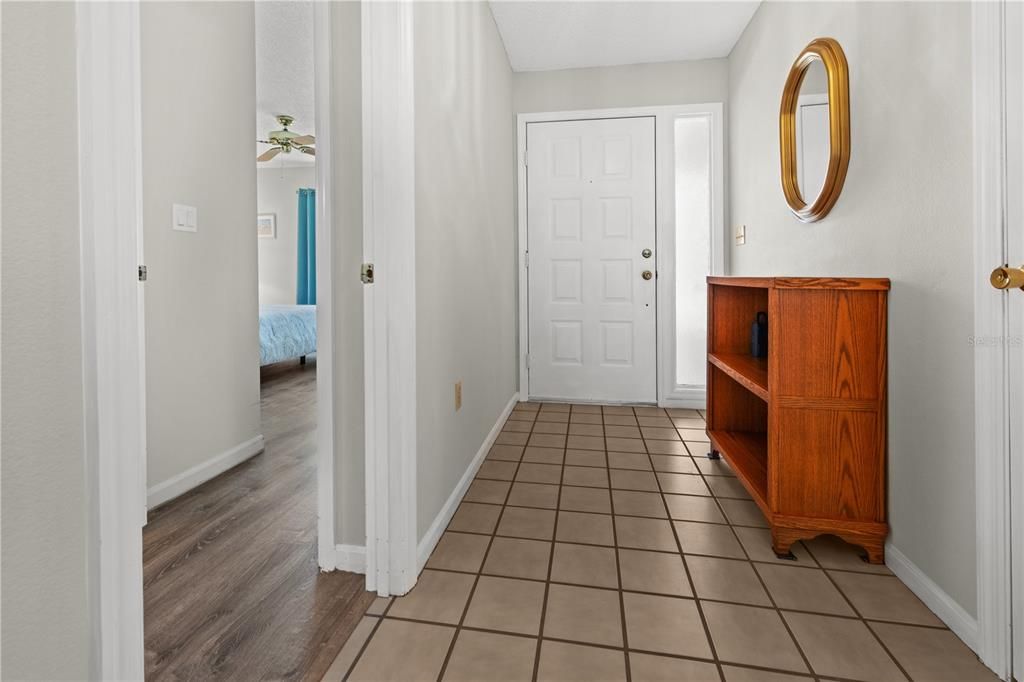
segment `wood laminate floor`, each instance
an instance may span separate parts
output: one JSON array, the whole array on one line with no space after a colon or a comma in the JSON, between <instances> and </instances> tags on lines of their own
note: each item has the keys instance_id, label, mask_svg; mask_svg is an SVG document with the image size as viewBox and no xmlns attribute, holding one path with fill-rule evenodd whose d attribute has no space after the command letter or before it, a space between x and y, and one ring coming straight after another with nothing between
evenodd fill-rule
<instances>
[{"instance_id":1,"label":"wood laminate floor","mask_svg":"<svg viewBox=\"0 0 1024 682\"><path fill-rule=\"evenodd\" d=\"M344 572L320 573L316 561L316 407L315 360L303 367L292 364L264 369L261 404L266 451L152 512L143 535L146 666L148 679L319 680L375 597L364 590L364 576Z\"/></svg>"}]
</instances>

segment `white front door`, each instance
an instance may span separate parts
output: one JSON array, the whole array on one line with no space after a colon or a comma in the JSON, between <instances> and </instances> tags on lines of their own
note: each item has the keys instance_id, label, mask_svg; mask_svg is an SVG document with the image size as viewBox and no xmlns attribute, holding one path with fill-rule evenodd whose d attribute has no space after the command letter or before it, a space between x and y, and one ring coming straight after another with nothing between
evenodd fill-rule
<instances>
[{"instance_id":1,"label":"white front door","mask_svg":"<svg viewBox=\"0 0 1024 682\"><path fill-rule=\"evenodd\" d=\"M528 357L530 398L614 402L656 402L655 159L655 119L651 117L531 123L527 124L527 224L529 340Z\"/></svg>"}]
</instances>

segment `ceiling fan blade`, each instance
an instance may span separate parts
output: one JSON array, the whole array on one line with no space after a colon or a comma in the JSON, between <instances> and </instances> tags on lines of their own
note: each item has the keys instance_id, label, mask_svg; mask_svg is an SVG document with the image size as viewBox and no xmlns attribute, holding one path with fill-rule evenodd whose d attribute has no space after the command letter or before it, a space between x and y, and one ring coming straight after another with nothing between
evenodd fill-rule
<instances>
[{"instance_id":1,"label":"ceiling fan blade","mask_svg":"<svg viewBox=\"0 0 1024 682\"><path fill-rule=\"evenodd\" d=\"M278 143L276 143L270 140L257 140L258 143L263 144L274 145Z\"/></svg>"},{"instance_id":2,"label":"ceiling fan blade","mask_svg":"<svg viewBox=\"0 0 1024 682\"><path fill-rule=\"evenodd\" d=\"M263 162L268 161L272 159L281 152L281 147L275 147L267 151L257 157L257 162Z\"/></svg>"},{"instance_id":3,"label":"ceiling fan blade","mask_svg":"<svg viewBox=\"0 0 1024 682\"><path fill-rule=\"evenodd\" d=\"M311 147L301 147L300 150L302 153L315 156L315 149Z\"/></svg>"},{"instance_id":4,"label":"ceiling fan blade","mask_svg":"<svg viewBox=\"0 0 1024 682\"><path fill-rule=\"evenodd\" d=\"M315 143L315 137L312 135L302 135L292 139L292 143L298 145L309 145Z\"/></svg>"}]
</instances>

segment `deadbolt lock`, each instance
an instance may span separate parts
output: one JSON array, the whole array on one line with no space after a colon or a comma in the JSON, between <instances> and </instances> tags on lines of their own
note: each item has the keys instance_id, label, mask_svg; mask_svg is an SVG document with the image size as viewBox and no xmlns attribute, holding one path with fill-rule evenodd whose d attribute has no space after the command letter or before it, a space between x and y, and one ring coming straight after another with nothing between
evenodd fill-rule
<instances>
[{"instance_id":1,"label":"deadbolt lock","mask_svg":"<svg viewBox=\"0 0 1024 682\"><path fill-rule=\"evenodd\" d=\"M641 275L644 280L651 280L653 276L653 275L652 271L648 270L644 270Z\"/></svg>"},{"instance_id":2,"label":"deadbolt lock","mask_svg":"<svg viewBox=\"0 0 1024 682\"><path fill-rule=\"evenodd\" d=\"M652 254L652 253L651 249L644 249L642 252L642 257L646 259L647 259L651 258Z\"/></svg>"},{"instance_id":3,"label":"deadbolt lock","mask_svg":"<svg viewBox=\"0 0 1024 682\"><path fill-rule=\"evenodd\" d=\"M990 283L994 288L1003 290L1013 288L1020 288L1024 289L1024 268L1017 268L1006 266L995 268L990 276Z\"/></svg>"}]
</instances>

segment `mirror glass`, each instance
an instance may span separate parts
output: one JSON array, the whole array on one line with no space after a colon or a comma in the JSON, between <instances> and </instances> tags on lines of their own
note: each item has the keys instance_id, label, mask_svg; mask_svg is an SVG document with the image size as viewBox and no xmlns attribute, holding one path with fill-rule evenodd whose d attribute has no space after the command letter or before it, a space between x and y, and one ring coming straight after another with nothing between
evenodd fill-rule
<instances>
[{"instance_id":1,"label":"mirror glass","mask_svg":"<svg viewBox=\"0 0 1024 682\"><path fill-rule=\"evenodd\" d=\"M814 58L806 69L799 91L796 108L796 171L798 187L805 203L812 204L820 193L826 177L830 153L829 108L827 74L822 59Z\"/></svg>"}]
</instances>

